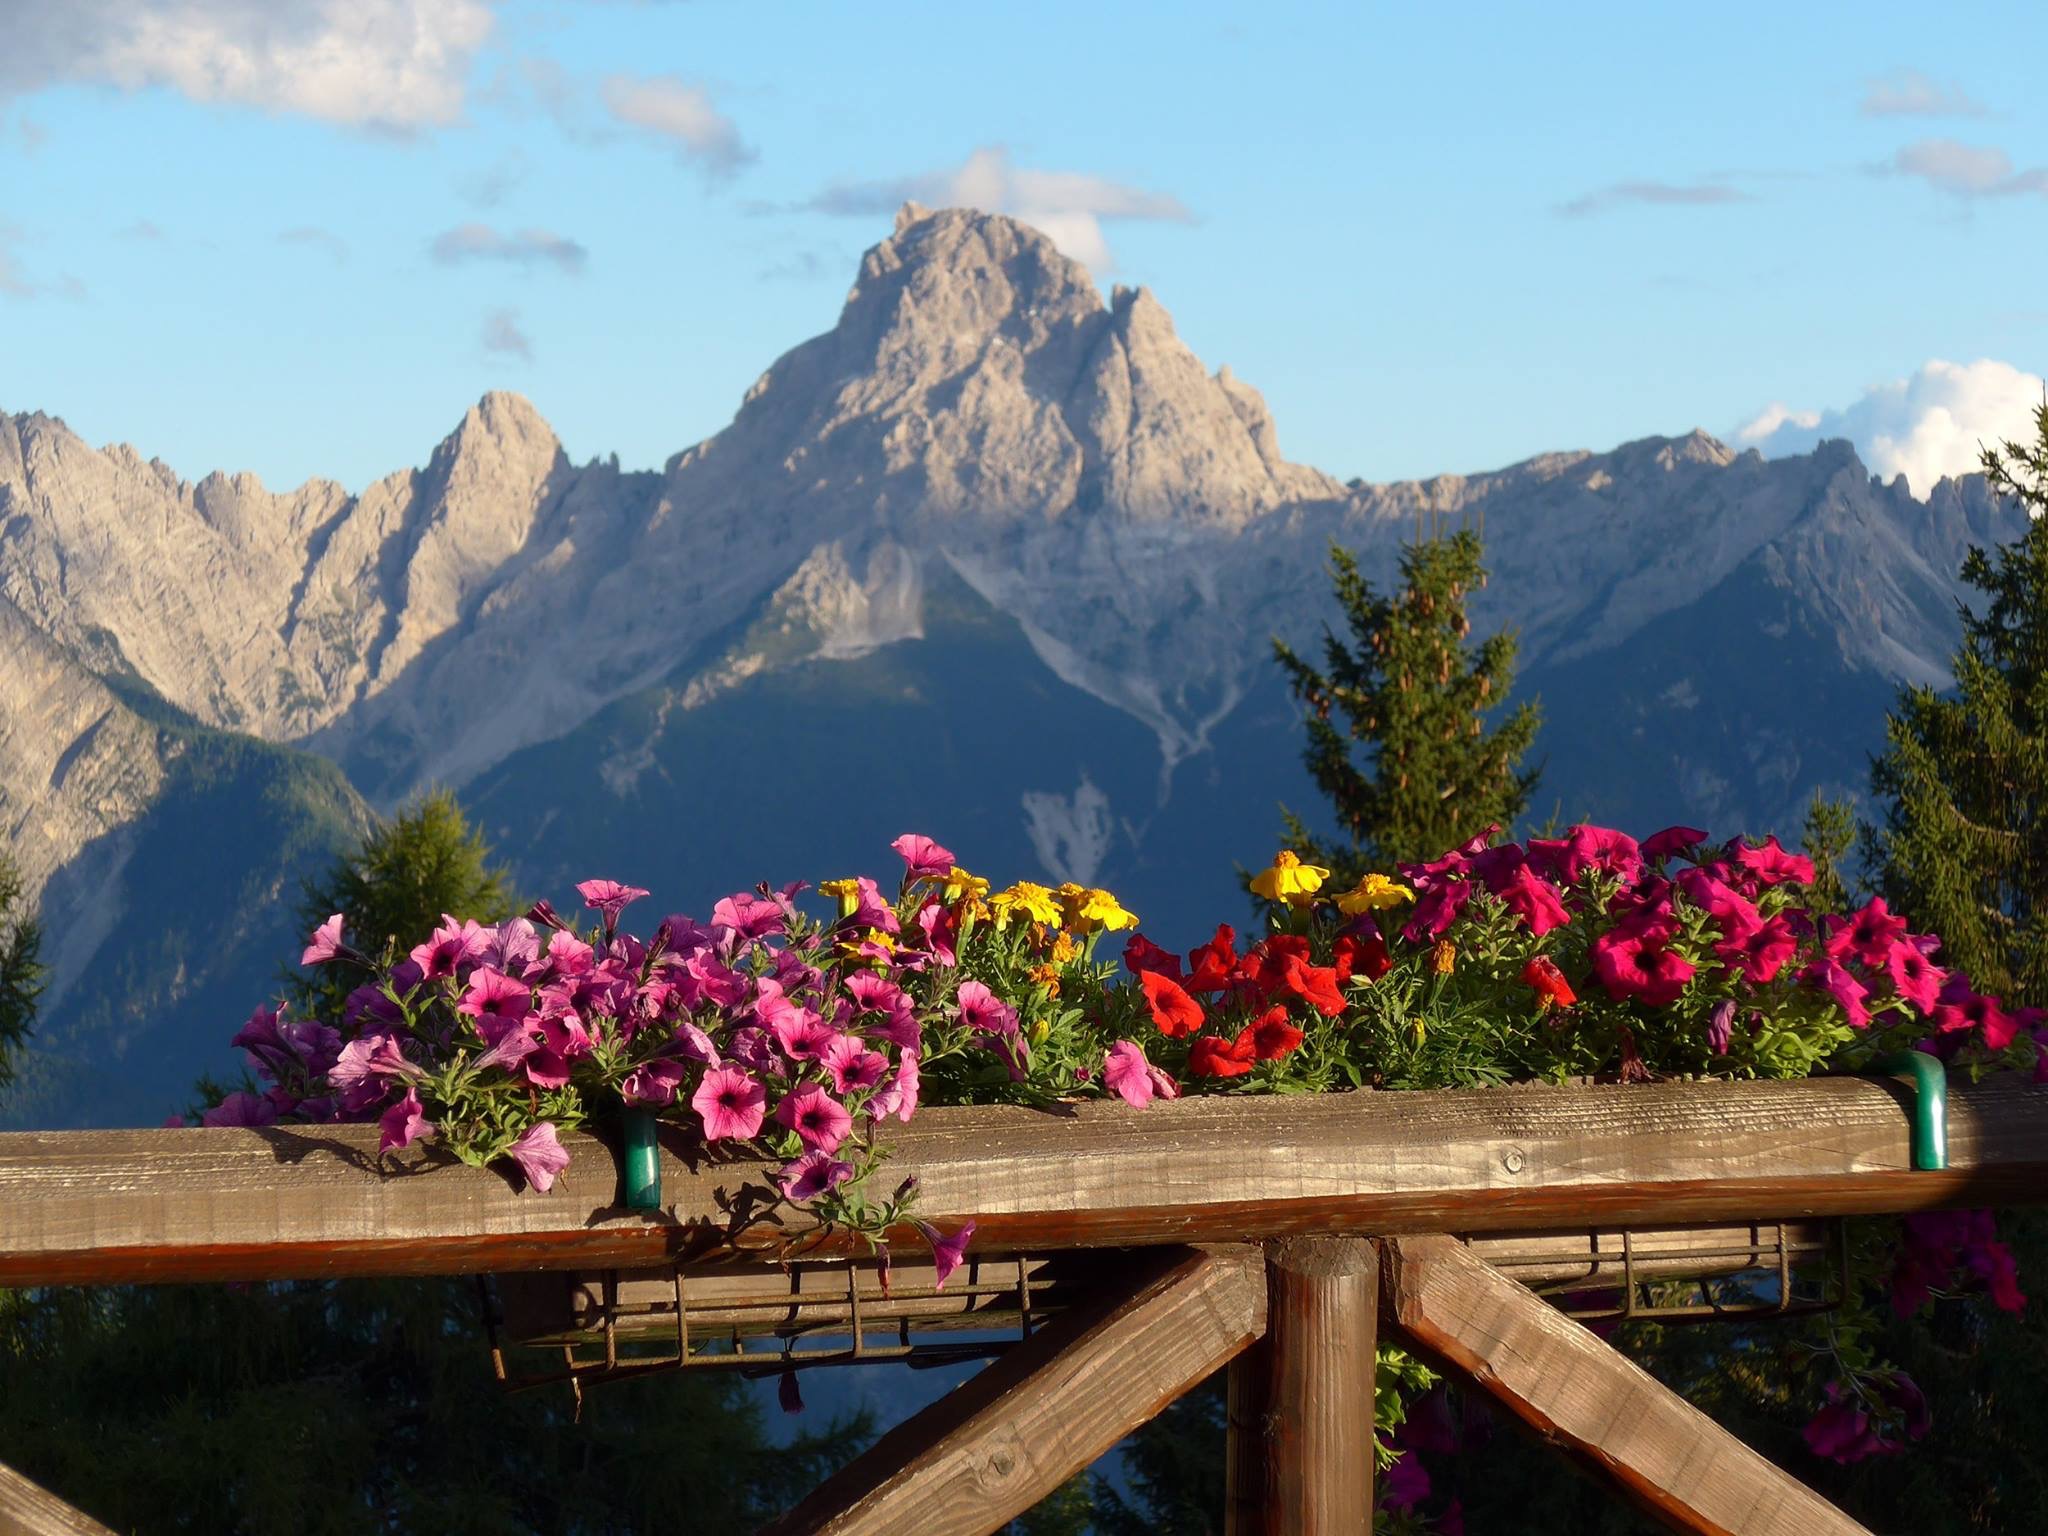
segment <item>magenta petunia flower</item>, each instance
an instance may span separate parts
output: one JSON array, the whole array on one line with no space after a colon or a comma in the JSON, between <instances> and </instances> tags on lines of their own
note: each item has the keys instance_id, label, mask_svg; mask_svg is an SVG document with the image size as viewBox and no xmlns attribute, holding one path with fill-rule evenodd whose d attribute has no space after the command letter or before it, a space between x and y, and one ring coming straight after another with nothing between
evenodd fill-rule
<instances>
[{"instance_id":1,"label":"magenta petunia flower","mask_svg":"<svg viewBox=\"0 0 2048 1536\"><path fill-rule=\"evenodd\" d=\"M866 1108L871 1118L879 1121L893 1115L906 1124L912 1117L919 1102L921 1082L918 1053L907 1049L899 1057L895 1073L887 1078L867 1102Z\"/></svg>"},{"instance_id":2,"label":"magenta petunia flower","mask_svg":"<svg viewBox=\"0 0 2048 1536\"><path fill-rule=\"evenodd\" d=\"M1837 959L1851 957L1874 969L1886 966L1894 950L1906 937L1908 925L1905 919L1890 913L1882 897L1874 897L1846 923L1840 924L1828 938L1826 947L1829 955Z\"/></svg>"},{"instance_id":3,"label":"magenta petunia flower","mask_svg":"<svg viewBox=\"0 0 2048 1536\"><path fill-rule=\"evenodd\" d=\"M758 1134L765 1117L766 1090L744 1071L732 1066L714 1067L705 1073L690 1103L702 1120L706 1140L749 1140Z\"/></svg>"},{"instance_id":4,"label":"magenta petunia flower","mask_svg":"<svg viewBox=\"0 0 2048 1536\"><path fill-rule=\"evenodd\" d=\"M473 921L460 921L443 913L442 922L426 942L414 948L408 957L419 968L421 980L431 981L449 977L457 978L488 955L492 941L491 934Z\"/></svg>"},{"instance_id":5,"label":"magenta petunia flower","mask_svg":"<svg viewBox=\"0 0 2048 1536\"><path fill-rule=\"evenodd\" d=\"M1667 1006L1677 1000L1696 968L1680 954L1666 947L1674 931L1669 926L1651 926L1634 931L1618 925L1594 941L1590 952L1594 973L1615 1000L1638 999L1650 1006Z\"/></svg>"},{"instance_id":6,"label":"magenta petunia flower","mask_svg":"<svg viewBox=\"0 0 2048 1536\"><path fill-rule=\"evenodd\" d=\"M1844 1394L1839 1384L1830 1382L1827 1389L1827 1402L1804 1427L1803 1437L1811 1453L1845 1465L1859 1461L1889 1448L1856 1400Z\"/></svg>"},{"instance_id":7,"label":"magenta petunia flower","mask_svg":"<svg viewBox=\"0 0 2048 1536\"><path fill-rule=\"evenodd\" d=\"M770 1025L770 1032L783 1053L794 1060L808 1060L821 1059L833 1044L844 1036L810 1009L791 1007Z\"/></svg>"},{"instance_id":8,"label":"magenta petunia flower","mask_svg":"<svg viewBox=\"0 0 2048 1536\"><path fill-rule=\"evenodd\" d=\"M1801 885L1811 885L1814 879L1814 869L1811 859L1803 855L1794 855L1783 849L1774 834L1766 838L1761 845L1750 846L1739 840L1731 847L1729 856L1735 864L1748 872L1763 885L1772 885L1789 881Z\"/></svg>"},{"instance_id":9,"label":"magenta petunia flower","mask_svg":"<svg viewBox=\"0 0 2048 1536\"><path fill-rule=\"evenodd\" d=\"M852 1177L855 1171L851 1163L835 1159L825 1150L813 1150L784 1165L776 1177L786 1199L796 1202L809 1201L832 1190Z\"/></svg>"},{"instance_id":10,"label":"magenta petunia flower","mask_svg":"<svg viewBox=\"0 0 2048 1536\"><path fill-rule=\"evenodd\" d=\"M456 1011L475 1020L481 1033L487 1021L501 1027L521 1022L534 1010L533 990L528 984L487 968L480 968L472 973L468 989L456 1005Z\"/></svg>"},{"instance_id":11,"label":"magenta petunia flower","mask_svg":"<svg viewBox=\"0 0 2048 1536\"><path fill-rule=\"evenodd\" d=\"M1540 936L1569 923L1570 918L1559 891L1526 863L1518 863L1508 876L1492 889L1505 905L1526 923L1532 935Z\"/></svg>"},{"instance_id":12,"label":"magenta petunia flower","mask_svg":"<svg viewBox=\"0 0 2048 1536\"><path fill-rule=\"evenodd\" d=\"M211 1127L244 1127L270 1125L279 1117L276 1105L268 1098L244 1091L228 1094L218 1105L203 1111L201 1125Z\"/></svg>"},{"instance_id":13,"label":"magenta petunia flower","mask_svg":"<svg viewBox=\"0 0 2048 1536\"><path fill-rule=\"evenodd\" d=\"M344 914L336 913L317 926L311 935L301 957L301 965L325 964L341 958L356 958L356 953L343 942Z\"/></svg>"},{"instance_id":14,"label":"magenta petunia flower","mask_svg":"<svg viewBox=\"0 0 2048 1536\"><path fill-rule=\"evenodd\" d=\"M407 1147L417 1140L430 1138L436 1134L436 1127L425 1116L422 1104L415 1089L409 1087L403 1098L380 1117L380 1155Z\"/></svg>"},{"instance_id":15,"label":"magenta petunia flower","mask_svg":"<svg viewBox=\"0 0 2048 1536\"><path fill-rule=\"evenodd\" d=\"M952 912L934 898L925 904L916 914L916 923L925 936L926 946L935 960L946 966L957 965L957 923Z\"/></svg>"},{"instance_id":16,"label":"magenta petunia flower","mask_svg":"<svg viewBox=\"0 0 2048 1536\"><path fill-rule=\"evenodd\" d=\"M856 1036L837 1035L823 1051L820 1059L832 1077L835 1091L841 1095L874 1088L881 1082L888 1066L886 1056L867 1048Z\"/></svg>"},{"instance_id":17,"label":"magenta petunia flower","mask_svg":"<svg viewBox=\"0 0 2048 1536\"><path fill-rule=\"evenodd\" d=\"M1851 1028L1862 1029L1868 1027L1869 1017L1865 1002L1869 990L1852 974L1831 956L1821 955L1800 972L1799 980L1828 992L1844 1013Z\"/></svg>"},{"instance_id":18,"label":"magenta petunia flower","mask_svg":"<svg viewBox=\"0 0 2048 1536\"><path fill-rule=\"evenodd\" d=\"M516 917L501 924L491 932L491 946L484 958L486 963L505 974L524 978L539 964L540 944L536 926L525 917Z\"/></svg>"},{"instance_id":19,"label":"magenta petunia flower","mask_svg":"<svg viewBox=\"0 0 2048 1536\"><path fill-rule=\"evenodd\" d=\"M385 1031L367 1032L344 1045L326 1076L331 1086L346 1090L374 1081L378 1083L381 1097L383 1078L417 1080L425 1076L424 1071L405 1056L395 1036Z\"/></svg>"},{"instance_id":20,"label":"magenta petunia flower","mask_svg":"<svg viewBox=\"0 0 2048 1536\"><path fill-rule=\"evenodd\" d=\"M1710 1049L1717 1055L1726 1055L1730 1049L1733 1025L1737 1009L1736 999L1724 997L1714 1008L1708 1017L1707 1038Z\"/></svg>"},{"instance_id":21,"label":"magenta petunia flower","mask_svg":"<svg viewBox=\"0 0 2048 1536\"><path fill-rule=\"evenodd\" d=\"M1678 871L1673 882L1691 903L1709 914L1727 937L1732 937L1760 927L1764 920L1756 905L1731 887L1701 868L1693 867Z\"/></svg>"},{"instance_id":22,"label":"magenta petunia flower","mask_svg":"<svg viewBox=\"0 0 2048 1536\"><path fill-rule=\"evenodd\" d=\"M807 1147L826 1152L835 1151L851 1130L851 1115L818 1084L806 1084L785 1096L778 1106L775 1115L777 1122L796 1132Z\"/></svg>"},{"instance_id":23,"label":"magenta petunia flower","mask_svg":"<svg viewBox=\"0 0 2048 1536\"><path fill-rule=\"evenodd\" d=\"M906 862L906 880L945 878L957 862L952 853L928 837L918 834L907 833L898 837L890 845Z\"/></svg>"},{"instance_id":24,"label":"magenta petunia flower","mask_svg":"<svg viewBox=\"0 0 2048 1536\"><path fill-rule=\"evenodd\" d=\"M740 892L722 899L716 903L711 916L711 926L715 933L721 930L747 940L751 940L782 932L788 918L782 903L748 892Z\"/></svg>"},{"instance_id":25,"label":"magenta petunia flower","mask_svg":"<svg viewBox=\"0 0 2048 1536\"><path fill-rule=\"evenodd\" d=\"M673 1102L679 1084L688 1071L688 1064L676 1058L663 1057L644 1063L626 1076L619 1085L622 1099L630 1106L654 1108L665 1107Z\"/></svg>"},{"instance_id":26,"label":"magenta petunia flower","mask_svg":"<svg viewBox=\"0 0 2048 1536\"><path fill-rule=\"evenodd\" d=\"M1660 862L1676 856L1690 856L1692 850L1708 837L1705 831L1680 825L1665 828L1644 840L1640 847L1641 856L1647 860Z\"/></svg>"},{"instance_id":27,"label":"magenta petunia flower","mask_svg":"<svg viewBox=\"0 0 2048 1536\"><path fill-rule=\"evenodd\" d=\"M560 1143L556 1128L552 1122L542 1121L529 1129L511 1145L506 1154L517 1163L529 1184L537 1191L545 1193L551 1188L557 1177L570 1163L570 1154Z\"/></svg>"},{"instance_id":28,"label":"magenta petunia flower","mask_svg":"<svg viewBox=\"0 0 2048 1536\"><path fill-rule=\"evenodd\" d=\"M1014 1009L996 997L984 983L971 980L962 983L956 993L960 1022L977 1033L993 1036L1009 1036L1017 1033L1018 1019Z\"/></svg>"},{"instance_id":29,"label":"magenta petunia flower","mask_svg":"<svg viewBox=\"0 0 2048 1536\"><path fill-rule=\"evenodd\" d=\"M1730 934L1715 946L1716 954L1732 968L1739 970L1746 980L1757 986L1773 981L1798 951L1798 938L1784 914L1775 914L1751 928Z\"/></svg>"},{"instance_id":30,"label":"magenta petunia flower","mask_svg":"<svg viewBox=\"0 0 2048 1536\"><path fill-rule=\"evenodd\" d=\"M1567 879L1574 881L1589 870L1616 877L1625 885L1633 885L1642 873L1643 863L1640 845L1631 837L1617 830L1581 824L1568 829L1566 840Z\"/></svg>"},{"instance_id":31,"label":"magenta petunia flower","mask_svg":"<svg viewBox=\"0 0 2048 1536\"><path fill-rule=\"evenodd\" d=\"M593 879L578 883L576 889L587 909L598 911L608 930L614 928L624 907L650 894L649 890L606 879Z\"/></svg>"},{"instance_id":32,"label":"magenta petunia flower","mask_svg":"<svg viewBox=\"0 0 2048 1536\"><path fill-rule=\"evenodd\" d=\"M1948 973L1934 965L1919 946L1909 941L1894 943L1885 959L1884 967L1891 979L1895 993L1925 1015L1932 1015Z\"/></svg>"},{"instance_id":33,"label":"magenta petunia flower","mask_svg":"<svg viewBox=\"0 0 2048 1536\"><path fill-rule=\"evenodd\" d=\"M1120 1040L1110 1047L1105 1057L1102 1075L1105 1087L1122 1098L1133 1107L1145 1107L1153 1100L1154 1091L1149 1064L1140 1045L1128 1040Z\"/></svg>"},{"instance_id":34,"label":"magenta petunia flower","mask_svg":"<svg viewBox=\"0 0 2048 1536\"><path fill-rule=\"evenodd\" d=\"M535 901L525 915L533 923L558 931L568 931L568 925L547 900L541 899Z\"/></svg>"},{"instance_id":35,"label":"magenta petunia flower","mask_svg":"<svg viewBox=\"0 0 2048 1536\"><path fill-rule=\"evenodd\" d=\"M940 1289L963 1262L965 1251L977 1224L971 1221L966 1223L950 1236L945 1235L929 1223L919 1221L917 1225L932 1248L935 1272L934 1289Z\"/></svg>"},{"instance_id":36,"label":"magenta petunia flower","mask_svg":"<svg viewBox=\"0 0 2048 1536\"><path fill-rule=\"evenodd\" d=\"M1943 987L1930 1017L1937 1030L1944 1033L1978 1030L1986 1047L1991 1050L2003 1050L2017 1034L2018 1020L2003 1009L1999 998L1977 994L1961 972L1953 972Z\"/></svg>"}]
</instances>

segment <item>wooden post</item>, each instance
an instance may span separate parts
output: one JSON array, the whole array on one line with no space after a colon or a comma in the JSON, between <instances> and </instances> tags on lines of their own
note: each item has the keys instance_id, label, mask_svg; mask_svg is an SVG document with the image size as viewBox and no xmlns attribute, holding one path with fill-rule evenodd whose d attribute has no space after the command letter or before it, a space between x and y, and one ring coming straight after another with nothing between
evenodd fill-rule
<instances>
[{"instance_id":1,"label":"wooden post","mask_svg":"<svg viewBox=\"0 0 2048 1536\"><path fill-rule=\"evenodd\" d=\"M1413 1344L1492 1396L1546 1442L1574 1455L1668 1528L1700 1536L1870 1536L1869 1532L1592 1334L1477 1258L1453 1237L1384 1239L1381 1250L1382 1282L1389 1319Z\"/></svg>"},{"instance_id":2,"label":"wooden post","mask_svg":"<svg viewBox=\"0 0 2048 1536\"><path fill-rule=\"evenodd\" d=\"M115 1536L110 1529L62 1501L34 1482L0 1463L0 1531L10 1536Z\"/></svg>"},{"instance_id":3,"label":"wooden post","mask_svg":"<svg viewBox=\"0 0 2048 1536\"><path fill-rule=\"evenodd\" d=\"M1266 1248L1267 1334L1229 1367L1226 1532L1236 1536L1365 1536L1372 1524L1374 1384L1379 1287L1376 1252L1367 1238L1284 1238Z\"/></svg>"},{"instance_id":4,"label":"wooden post","mask_svg":"<svg viewBox=\"0 0 2048 1536\"><path fill-rule=\"evenodd\" d=\"M1094 1304L1062 1314L949 1394L889 1432L763 1533L775 1536L986 1536L1025 1511L1247 1347L1265 1329L1265 1287L1256 1248L1162 1250L1139 1260L1135 1272Z\"/></svg>"}]
</instances>

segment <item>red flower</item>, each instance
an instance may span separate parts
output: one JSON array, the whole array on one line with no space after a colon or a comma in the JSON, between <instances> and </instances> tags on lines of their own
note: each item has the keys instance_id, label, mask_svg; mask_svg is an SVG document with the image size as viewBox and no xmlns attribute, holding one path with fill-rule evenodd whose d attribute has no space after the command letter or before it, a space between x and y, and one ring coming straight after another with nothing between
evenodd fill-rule
<instances>
[{"instance_id":1,"label":"red flower","mask_svg":"<svg viewBox=\"0 0 2048 1536\"><path fill-rule=\"evenodd\" d=\"M1302 1031L1291 1024L1285 1006L1274 1006L1239 1033L1232 1047L1234 1054L1249 1048L1257 1060L1275 1060L1283 1058L1299 1046L1303 1038Z\"/></svg>"},{"instance_id":2,"label":"red flower","mask_svg":"<svg viewBox=\"0 0 2048 1536\"><path fill-rule=\"evenodd\" d=\"M1531 957L1521 972L1522 981L1536 991L1539 997L1560 1008L1570 1007L1578 1000L1564 975L1548 957L1540 954Z\"/></svg>"},{"instance_id":3,"label":"red flower","mask_svg":"<svg viewBox=\"0 0 2048 1536\"><path fill-rule=\"evenodd\" d=\"M1184 1037L1200 1028L1206 1018L1201 1005L1173 978L1154 971L1140 971L1138 977L1155 1024L1168 1037Z\"/></svg>"},{"instance_id":4,"label":"red flower","mask_svg":"<svg viewBox=\"0 0 2048 1536\"><path fill-rule=\"evenodd\" d=\"M1133 932L1124 946L1123 957L1127 968L1134 974L1150 972L1167 977L1178 983L1183 980L1182 966L1179 957L1161 948L1138 932Z\"/></svg>"},{"instance_id":5,"label":"red flower","mask_svg":"<svg viewBox=\"0 0 2048 1536\"><path fill-rule=\"evenodd\" d=\"M1695 971L1691 963L1665 946L1676 930L1667 924L1624 922L1596 939L1590 950L1594 971L1613 999L1639 998L1648 1006L1667 1006L1677 1000Z\"/></svg>"},{"instance_id":6,"label":"red flower","mask_svg":"<svg viewBox=\"0 0 2048 1536\"><path fill-rule=\"evenodd\" d=\"M1235 1077L1249 1074L1256 1058L1252 1034L1254 1026L1233 1041L1213 1036L1199 1036L1193 1041L1188 1068L1190 1074L1198 1076Z\"/></svg>"},{"instance_id":7,"label":"red flower","mask_svg":"<svg viewBox=\"0 0 2048 1536\"><path fill-rule=\"evenodd\" d=\"M1363 976L1370 981L1376 981L1391 969L1392 962L1383 939L1376 930L1361 934L1345 933L1338 935L1332 946L1333 967L1340 987L1356 976Z\"/></svg>"},{"instance_id":8,"label":"red flower","mask_svg":"<svg viewBox=\"0 0 2048 1536\"><path fill-rule=\"evenodd\" d=\"M1307 939L1293 935L1275 935L1257 946L1245 956L1244 968L1264 1002L1282 994L1301 999L1331 1018L1344 1012L1336 968L1311 966Z\"/></svg>"},{"instance_id":9,"label":"red flower","mask_svg":"<svg viewBox=\"0 0 2048 1536\"><path fill-rule=\"evenodd\" d=\"M1185 989L1191 992L1211 992L1220 990L1228 985L1238 966L1238 957L1235 951L1235 932L1230 925L1218 925L1215 936L1209 944L1196 947L1188 956L1192 972L1185 980Z\"/></svg>"}]
</instances>

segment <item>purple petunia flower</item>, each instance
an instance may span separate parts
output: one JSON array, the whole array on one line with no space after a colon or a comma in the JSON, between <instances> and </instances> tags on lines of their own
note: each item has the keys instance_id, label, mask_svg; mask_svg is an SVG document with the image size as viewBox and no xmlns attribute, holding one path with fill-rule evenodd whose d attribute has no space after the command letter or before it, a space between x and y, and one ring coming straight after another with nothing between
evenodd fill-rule
<instances>
[{"instance_id":1,"label":"purple petunia flower","mask_svg":"<svg viewBox=\"0 0 2048 1536\"><path fill-rule=\"evenodd\" d=\"M705 1073L690 1103L702 1120L706 1140L736 1139L747 1140L758 1134L764 1119L765 1091L761 1084L736 1067L722 1066Z\"/></svg>"},{"instance_id":2,"label":"purple petunia flower","mask_svg":"<svg viewBox=\"0 0 2048 1536\"><path fill-rule=\"evenodd\" d=\"M920 1221L916 1224L932 1248L934 1260L935 1274L934 1289L940 1289L963 1261L965 1251L977 1224L970 1220L949 1236L944 1235L933 1225Z\"/></svg>"},{"instance_id":3,"label":"purple petunia flower","mask_svg":"<svg viewBox=\"0 0 2048 1536\"><path fill-rule=\"evenodd\" d=\"M814 1149L785 1165L776 1178L786 1198L798 1202L809 1201L837 1187L852 1177L855 1171L852 1164L832 1157L828 1151Z\"/></svg>"},{"instance_id":4,"label":"purple petunia flower","mask_svg":"<svg viewBox=\"0 0 2048 1536\"><path fill-rule=\"evenodd\" d=\"M380 1155L407 1147L417 1140L430 1138L437 1133L434 1124L425 1117L422 1104L415 1089L409 1087L404 1097L380 1118Z\"/></svg>"},{"instance_id":5,"label":"purple petunia flower","mask_svg":"<svg viewBox=\"0 0 2048 1536\"><path fill-rule=\"evenodd\" d=\"M513 1143L506 1154L517 1163L529 1184L539 1192L545 1193L551 1188L557 1177L570 1163L570 1154L561 1145L553 1122L543 1121L532 1127Z\"/></svg>"},{"instance_id":6,"label":"purple petunia flower","mask_svg":"<svg viewBox=\"0 0 2048 1536\"><path fill-rule=\"evenodd\" d=\"M906 880L937 878L944 879L957 862L951 852L928 837L919 834L907 833L898 837L890 845L906 862Z\"/></svg>"},{"instance_id":7,"label":"purple petunia flower","mask_svg":"<svg viewBox=\"0 0 2048 1536\"><path fill-rule=\"evenodd\" d=\"M777 1122L795 1131L807 1147L824 1152L835 1151L851 1130L851 1115L818 1084L807 1084L784 1096L774 1115Z\"/></svg>"}]
</instances>

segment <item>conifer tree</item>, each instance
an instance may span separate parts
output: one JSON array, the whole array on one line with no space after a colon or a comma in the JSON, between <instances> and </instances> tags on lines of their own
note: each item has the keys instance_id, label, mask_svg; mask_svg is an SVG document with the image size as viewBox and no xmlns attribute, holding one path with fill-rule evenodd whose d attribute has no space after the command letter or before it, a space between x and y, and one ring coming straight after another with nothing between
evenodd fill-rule
<instances>
[{"instance_id":1,"label":"conifer tree","mask_svg":"<svg viewBox=\"0 0 2048 1536\"><path fill-rule=\"evenodd\" d=\"M1539 775L1519 767L1541 724L1538 705L1524 701L1489 731L1485 718L1504 706L1513 682L1517 641L1510 631L1471 645L1466 596L1486 583L1478 535L1466 530L1403 548L1399 591L1382 596L1360 575L1354 554L1333 543L1330 569L1349 638L1325 627L1321 670L1276 638L1274 652L1307 716L1308 743L1303 760L1334 808L1343 844L1321 847L1291 813L1286 816L1289 841L1346 880L1397 861L1430 859L1496 823L1508 828L1523 814Z\"/></svg>"},{"instance_id":2,"label":"conifer tree","mask_svg":"<svg viewBox=\"0 0 2048 1536\"><path fill-rule=\"evenodd\" d=\"M1992 553L1972 546L1960 574L1984 599L1962 607L1963 640L1954 658L1955 692L1948 696L1925 686L1907 689L1887 721L1887 749L1872 765L1872 789L1885 813L1867 840L1868 861L1889 904L1944 939L1941 963L1964 971L1979 990L2018 1005L2048 1005L2048 402L2036 416L2037 442L1984 450L1983 465L1992 490L2012 497L2032 518L2024 536Z\"/></svg>"},{"instance_id":3,"label":"conifer tree","mask_svg":"<svg viewBox=\"0 0 2048 1536\"><path fill-rule=\"evenodd\" d=\"M300 906L300 930L305 933L337 911L344 916L348 941L373 958L422 941L446 914L483 923L499 922L516 909L507 871L491 862L491 851L480 831L470 825L450 791L434 789L401 810L392 820L375 825L320 881L308 885ZM331 1012L354 979L331 966L316 974L293 967L286 977L296 1012Z\"/></svg>"},{"instance_id":4,"label":"conifer tree","mask_svg":"<svg viewBox=\"0 0 2048 1536\"><path fill-rule=\"evenodd\" d=\"M40 961L40 925L22 910L24 887L17 867L4 856L0 856L0 1095L15 1076L15 1060L32 1029L45 973Z\"/></svg>"}]
</instances>

